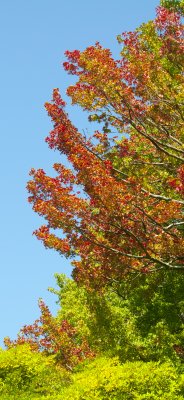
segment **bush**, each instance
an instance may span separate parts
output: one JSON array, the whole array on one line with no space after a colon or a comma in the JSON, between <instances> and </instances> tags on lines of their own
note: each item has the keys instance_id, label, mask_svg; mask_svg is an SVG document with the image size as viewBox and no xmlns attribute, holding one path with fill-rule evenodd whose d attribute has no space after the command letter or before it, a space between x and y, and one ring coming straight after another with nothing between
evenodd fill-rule
<instances>
[{"instance_id":1,"label":"bush","mask_svg":"<svg viewBox=\"0 0 184 400\"><path fill-rule=\"evenodd\" d=\"M62 396L57 399L68 400L93 400L97 399L110 400L141 400L145 399L154 400L182 400L184 395L184 386L181 379L184 375L180 377L173 365L169 363L160 364L156 362L150 362L146 363L137 361L138 362L126 362L125 364L121 365L117 359L100 358L91 363L82 371L80 371L74 375L73 384L69 387L63 390Z\"/></svg>"},{"instance_id":2,"label":"bush","mask_svg":"<svg viewBox=\"0 0 184 400\"><path fill-rule=\"evenodd\" d=\"M53 357L47 357L42 354L31 351L28 345L21 345L5 351L1 350L0 353L0 400L12 400L16 399L27 400L39 398L42 396L52 395L61 389L69 380L69 374L63 369L55 365Z\"/></svg>"}]
</instances>

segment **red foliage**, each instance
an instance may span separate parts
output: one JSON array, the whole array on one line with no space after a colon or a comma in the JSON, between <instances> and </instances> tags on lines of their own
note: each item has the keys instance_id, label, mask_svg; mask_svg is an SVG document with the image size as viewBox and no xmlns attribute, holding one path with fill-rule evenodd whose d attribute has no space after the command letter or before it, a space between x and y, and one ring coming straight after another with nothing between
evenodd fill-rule
<instances>
[{"instance_id":1,"label":"red foliage","mask_svg":"<svg viewBox=\"0 0 184 400\"><path fill-rule=\"evenodd\" d=\"M178 15L159 6L155 22L144 26L135 32L128 32L119 37L119 41L124 43L121 60L114 60L110 51L97 44L89 47L83 53L77 50L65 52L68 59L64 66L66 70L75 74L78 80L75 85L70 86L67 91L73 102L92 113L89 120L103 123L103 133L96 131L91 139L86 139L71 122L66 112L58 89L54 89L52 102L45 105L54 126L46 140L51 149L56 149L66 156L71 165L71 169L55 163L54 168L58 175L54 178L47 176L43 170L31 171L32 179L28 184L29 198L35 212L44 217L48 224L35 231L36 236L41 240L47 248L53 248L69 257L75 257L73 275L77 281L91 287L99 288L114 280L121 281L127 273L145 273L164 268L168 269L183 270L184 257L183 252L184 245L182 231L178 228L183 218L183 161L182 128L183 124L180 94L182 87L182 26ZM111 136L114 129L118 132L119 141ZM54 233L57 229L61 229L61 236Z\"/></svg>"},{"instance_id":2,"label":"red foliage","mask_svg":"<svg viewBox=\"0 0 184 400\"><path fill-rule=\"evenodd\" d=\"M25 343L29 343L33 351L40 351L50 355L56 355L56 361L58 362L67 368L72 368L76 364L83 360L94 356L94 353L90 349L86 340L81 338L77 331L69 322L65 320L58 322L56 318L53 317L48 308L42 300L39 301L39 306L41 313L41 317L32 324L30 325L26 325L21 329L17 340L12 341L8 338L5 338L4 342L7 348L14 347Z\"/></svg>"}]
</instances>

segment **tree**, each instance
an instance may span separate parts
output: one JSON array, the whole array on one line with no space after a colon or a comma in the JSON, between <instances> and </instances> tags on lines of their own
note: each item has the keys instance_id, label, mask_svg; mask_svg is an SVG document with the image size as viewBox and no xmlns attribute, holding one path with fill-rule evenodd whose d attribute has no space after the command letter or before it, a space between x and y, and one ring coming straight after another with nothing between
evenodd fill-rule
<instances>
[{"instance_id":1,"label":"tree","mask_svg":"<svg viewBox=\"0 0 184 400\"><path fill-rule=\"evenodd\" d=\"M64 64L65 70L77 77L77 82L66 91L74 103L89 113L89 122L96 124L91 138L81 134L69 119L58 89L54 89L52 103L46 103L46 108L55 126L46 140L52 149L56 149L67 156L71 168L58 163L54 165L55 177L50 177L42 170L30 170L32 178L28 184L29 198L35 212L45 217L47 224L34 232L47 248L52 248L73 259L73 280L56 273L59 290L49 289L58 296L59 312L54 318L43 301L39 301L41 316L31 325L22 327L16 341L4 339L8 350L0 353L0 399L12 398L49 399L136 399L182 399L184 393L183 374L184 338L183 332L184 312L183 290L184 284L184 229L183 212L184 198L183 95L183 43L182 28L183 0L162 0L155 19L143 25L134 32L128 32L117 37L122 48L120 60L114 60L110 51L97 43L83 51L66 52L67 60Z\"/></svg>"},{"instance_id":2,"label":"tree","mask_svg":"<svg viewBox=\"0 0 184 400\"><path fill-rule=\"evenodd\" d=\"M171 9L175 11L180 12L182 16L184 13L184 1L182 0L161 0L161 5L166 8Z\"/></svg>"},{"instance_id":3,"label":"tree","mask_svg":"<svg viewBox=\"0 0 184 400\"><path fill-rule=\"evenodd\" d=\"M184 276L163 271L150 274L142 274L134 280L128 275L121 284L114 284L106 289L102 295L94 291L90 291L80 286L73 280L62 274L55 274L58 290L49 288L50 291L57 295L57 301L59 308L56 317L52 316L47 306L40 300L39 305L41 313L40 318L30 325L25 325L20 331L16 340L5 339L5 344L8 349L16 348L28 344L33 353L41 353L47 358L51 358L57 365L72 371L74 366L98 356L105 356L109 358L117 357L121 363L139 361L146 362L155 361L164 362L171 361L177 366L183 361L184 353L184 338L183 334L184 310L183 292Z\"/></svg>"},{"instance_id":4,"label":"tree","mask_svg":"<svg viewBox=\"0 0 184 400\"><path fill-rule=\"evenodd\" d=\"M90 349L88 344L84 337L79 333L75 327L70 324L67 320L63 319L60 321L53 317L49 309L41 299L39 303L41 314L40 318L30 325L25 325L20 331L17 340L11 341L9 337L5 338L4 342L7 348L10 349L25 344L29 344L30 348L33 352L40 352L48 356L52 355L55 356L55 361L67 369L72 370L73 366L87 358L93 357L94 355Z\"/></svg>"},{"instance_id":5,"label":"tree","mask_svg":"<svg viewBox=\"0 0 184 400\"><path fill-rule=\"evenodd\" d=\"M64 63L65 70L79 78L77 82L66 90L73 102L89 112L89 120L100 124L100 131L95 131L91 138L87 138L75 128L64 109L65 104L61 98L58 89L54 89L52 103L46 103L46 109L53 122L54 128L46 140L50 147L66 155L71 165L70 169L61 164L55 164L56 177L48 177L43 170L31 170L32 179L28 184L29 198L35 212L45 217L48 224L35 231L37 238L41 240L47 248L53 248L68 257L73 257L73 275L76 281L84 283L89 287L99 288L115 280L121 282L127 274L149 273L163 269L183 273L184 263L183 211L184 177L183 118L183 77L182 73L183 61L183 48L182 25L179 11L158 6L155 20L143 25L134 32L129 32L118 36L119 43L123 45L120 60L115 61L108 49L103 49L99 43L81 52L77 50L66 53L68 61ZM57 235L58 228L64 235Z\"/></svg>"},{"instance_id":6,"label":"tree","mask_svg":"<svg viewBox=\"0 0 184 400\"><path fill-rule=\"evenodd\" d=\"M115 283L106 289L103 294L95 291L89 291L77 284L74 280L67 278L62 274L55 274L58 289L48 289L58 296L59 310L56 319L60 322L66 320L76 329L80 336L86 339L96 356L101 355L105 355L109 357L117 357L122 362L139 360L144 362L155 361L165 362L168 359L176 364L184 359L184 338L183 334L184 312L183 290L184 284L184 275L178 274L173 275L172 271L166 271L162 270L151 274L141 274L135 279L128 275L120 284Z\"/></svg>"}]
</instances>

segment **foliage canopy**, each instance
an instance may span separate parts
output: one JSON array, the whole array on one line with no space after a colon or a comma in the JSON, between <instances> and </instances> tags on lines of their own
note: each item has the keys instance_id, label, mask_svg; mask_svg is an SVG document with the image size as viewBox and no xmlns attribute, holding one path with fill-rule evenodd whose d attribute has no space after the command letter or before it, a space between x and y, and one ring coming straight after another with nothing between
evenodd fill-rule
<instances>
[{"instance_id":1,"label":"foliage canopy","mask_svg":"<svg viewBox=\"0 0 184 400\"><path fill-rule=\"evenodd\" d=\"M32 179L28 184L29 198L35 212L45 217L47 224L34 232L47 248L53 248L62 254L74 258L73 264L74 268L73 275L75 280L92 288L100 288L115 280L121 282L127 274L150 273L164 269L183 273L184 259L183 215L184 171L183 127L183 49L182 26L179 13L159 5L155 20L143 25L134 32L129 32L118 36L119 43L123 45L120 60L114 60L109 50L104 48L98 43L81 52L77 50L65 52L68 60L64 65L65 69L79 80L67 89L67 93L71 98L73 104L77 104L89 113L89 121L99 123L100 128L88 138L74 127L65 111L65 104L61 98L58 89L54 89L52 103L46 103L46 108L53 122L54 128L46 140L51 148L56 149L67 156L71 169L61 164L55 164L56 177L49 177L43 170L31 171ZM62 236L56 233L62 230Z\"/></svg>"},{"instance_id":2,"label":"foliage canopy","mask_svg":"<svg viewBox=\"0 0 184 400\"><path fill-rule=\"evenodd\" d=\"M77 104L87 113L94 133L89 136L79 132L69 118L58 88L54 89L52 102L44 104L53 124L53 128L46 140L50 147L67 156L70 167L58 163L54 165L55 177L47 176L43 169L30 171L31 179L28 183L29 199L34 211L45 218L46 224L35 231L37 238L43 242L46 248L51 248L73 259L73 280L61 274L55 274L58 289L49 288L57 297L59 309L55 318L43 301L39 300L40 318L32 324L21 329L16 340L5 339L6 350L0 351L0 400L11 400L18 398L22 400L70 400L110 399L123 400L182 400L184 396L184 372L183 368L184 350L184 230L183 209L184 203L183 86L183 20L184 0L162 0L156 11L156 19L142 25L133 32L126 32L118 36L118 41L122 48L119 60L114 60L109 49L105 49L98 43L82 51L76 50L66 52L65 70L76 77L76 83L68 87L67 93L73 104Z\"/></svg>"}]
</instances>

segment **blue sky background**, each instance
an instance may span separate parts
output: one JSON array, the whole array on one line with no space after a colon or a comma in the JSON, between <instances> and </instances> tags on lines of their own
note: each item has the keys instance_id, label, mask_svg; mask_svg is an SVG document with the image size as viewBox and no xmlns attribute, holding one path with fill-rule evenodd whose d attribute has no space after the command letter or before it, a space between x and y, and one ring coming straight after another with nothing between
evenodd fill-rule
<instances>
[{"instance_id":1,"label":"blue sky background","mask_svg":"<svg viewBox=\"0 0 184 400\"><path fill-rule=\"evenodd\" d=\"M27 202L26 183L29 178L28 173L31 167L44 169L47 173L51 173L53 163L62 161L59 153L49 150L44 140L51 128L51 124L43 106L45 101L50 100L53 87L59 87L63 96L72 79L62 69L61 65L64 60L64 50L82 49L98 41L104 46L110 48L114 56L118 58L120 48L116 41L116 36L125 30L133 30L141 23L154 18L157 0L116 0L109 2L102 0L85 1L43 0L5 0L0 2L0 47L1 61L0 86L1 90L0 103L1 146L0 167L0 219L1 223L0 236L0 347L5 336L15 337L21 326L31 323L39 316L37 301L40 296L44 299L52 311L56 313L55 296L47 291L47 286L54 286L54 272L64 272L69 275L71 271L70 263L53 251L45 249L41 243L32 235L32 231L41 225L41 219L33 213L31 207ZM88 126L86 116L76 108L68 106L68 111L73 122L81 129Z\"/></svg>"}]
</instances>

